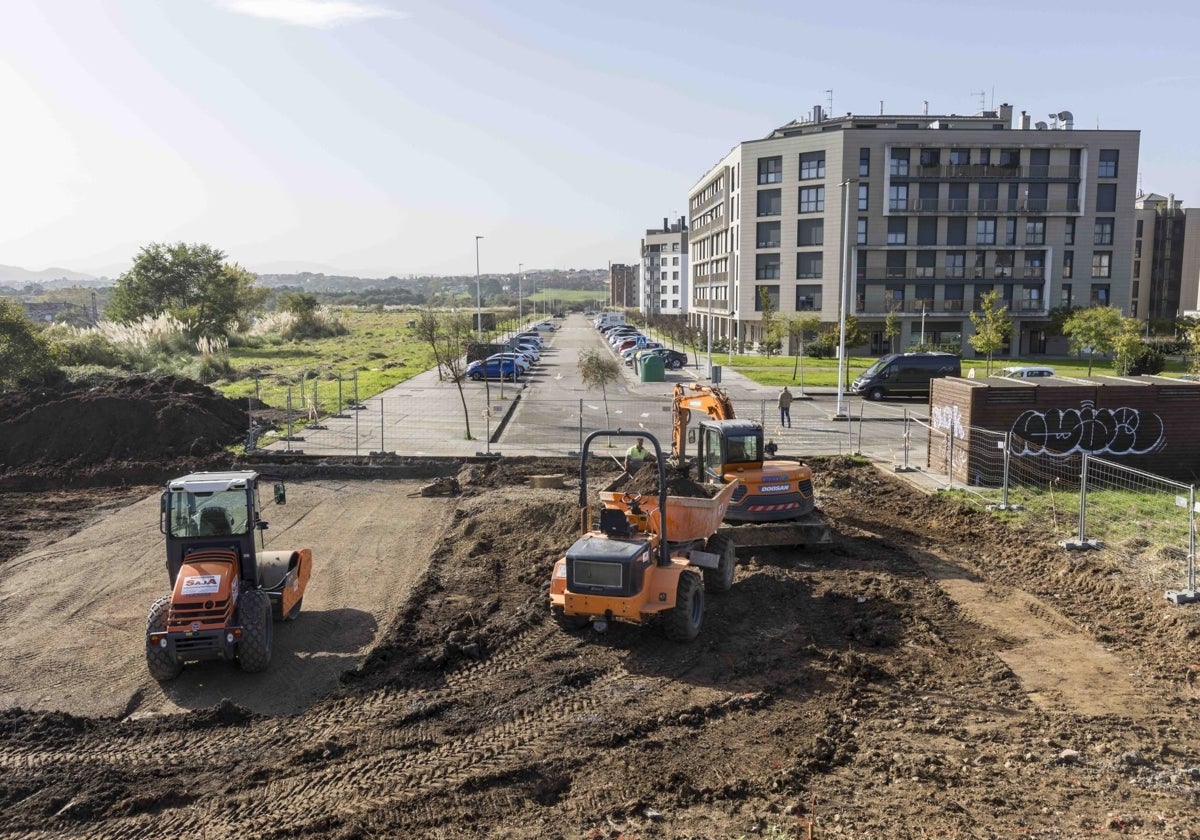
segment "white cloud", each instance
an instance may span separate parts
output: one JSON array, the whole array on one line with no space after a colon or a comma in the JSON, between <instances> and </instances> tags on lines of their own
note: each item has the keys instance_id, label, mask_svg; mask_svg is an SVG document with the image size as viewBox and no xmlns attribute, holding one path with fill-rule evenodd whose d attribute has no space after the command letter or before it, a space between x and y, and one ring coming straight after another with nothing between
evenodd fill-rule
<instances>
[{"instance_id":1,"label":"white cloud","mask_svg":"<svg viewBox=\"0 0 1200 840\"><path fill-rule=\"evenodd\" d=\"M294 25L321 28L375 18L404 18L403 13L376 5L355 0L216 0L220 5L231 11Z\"/></svg>"}]
</instances>

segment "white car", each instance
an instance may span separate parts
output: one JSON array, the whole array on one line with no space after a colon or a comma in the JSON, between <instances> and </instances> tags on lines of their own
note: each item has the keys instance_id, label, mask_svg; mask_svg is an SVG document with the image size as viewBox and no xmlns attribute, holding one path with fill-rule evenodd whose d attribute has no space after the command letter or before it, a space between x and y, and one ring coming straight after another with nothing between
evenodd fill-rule
<instances>
[{"instance_id":1,"label":"white car","mask_svg":"<svg viewBox=\"0 0 1200 840\"><path fill-rule=\"evenodd\" d=\"M1011 366L1002 369L997 375L1006 378L1014 378L1018 379L1048 377L1055 375L1055 371L1052 367L1044 366Z\"/></svg>"}]
</instances>

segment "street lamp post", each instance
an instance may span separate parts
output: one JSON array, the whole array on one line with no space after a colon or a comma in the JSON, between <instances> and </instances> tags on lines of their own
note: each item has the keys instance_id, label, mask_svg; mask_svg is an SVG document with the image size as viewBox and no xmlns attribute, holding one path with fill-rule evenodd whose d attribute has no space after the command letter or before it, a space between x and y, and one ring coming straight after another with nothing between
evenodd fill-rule
<instances>
[{"instance_id":1,"label":"street lamp post","mask_svg":"<svg viewBox=\"0 0 1200 840\"><path fill-rule=\"evenodd\" d=\"M842 231L842 264L839 309L839 353L837 399L835 418L848 418L848 410L843 401L846 373L846 323L848 310L850 259L849 223L850 213L849 189L851 184L857 183L857 178L848 178L841 183L844 208Z\"/></svg>"},{"instance_id":2,"label":"street lamp post","mask_svg":"<svg viewBox=\"0 0 1200 840\"><path fill-rule=\"evenodd\" d=\"M476 267L477 303L476 310L477 332L477 341L482 344L481 293L479 259L479 240L485 237L481 235L475 235Z\"/></svg>"},{"instance_id":3,"label":"street lamp post","mask_svg":"<svg viewBox=\"0 0 1200 840\"><path fill-rule=\"evenodd\" d=\"M523 276L523 264L519 263L518 276L518 332L521 329L523 320L522 282Z\"/></svg>"}]
</instances>

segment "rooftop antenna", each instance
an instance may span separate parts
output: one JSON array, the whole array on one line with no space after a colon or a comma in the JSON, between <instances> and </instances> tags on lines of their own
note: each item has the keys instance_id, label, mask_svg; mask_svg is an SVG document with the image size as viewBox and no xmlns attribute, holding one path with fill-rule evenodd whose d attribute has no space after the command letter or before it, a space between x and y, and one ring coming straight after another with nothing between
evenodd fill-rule
<instances>
[{"instance_id":1,"label":"rooftop antenna","mask_svg":"<svg viewBox=\"0 0 1200 840\"><path fill-rule=\"evenodd\" d=\"M980 105L979 109L981 113L986 109L986 91L981 91L979 92L972 92L971 95L974 96L978 96L980 99Z\"/></svg>"},{"instance_id":2,"label":"rooftop antenna","mask_svg":"<svg viewBox=\"0 0 1200 840\"><path fill-rule=\"evenodd\" d=\"M832 117L833 111L833 90L827 88L825 92L828 94L828 112Z\"/></svg>"},{"instance_id":3,"label":"rooftop antenna","mask_svg":"<svg viewBox=\"0 0 1200 840\"><path fill-rule=\"evenodd\" d=\"M881 117L884 113L884 101L880 99L880 113Z\"/></svg>"}]
</instances>

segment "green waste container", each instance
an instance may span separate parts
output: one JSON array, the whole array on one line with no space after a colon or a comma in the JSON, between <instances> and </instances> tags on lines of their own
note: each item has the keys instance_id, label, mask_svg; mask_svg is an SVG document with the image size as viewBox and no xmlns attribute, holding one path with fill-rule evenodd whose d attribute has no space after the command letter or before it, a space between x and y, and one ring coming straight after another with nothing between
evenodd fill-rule
<instances>
[{"instance_id":1,"label":"green waste container","mask_svg":"<svg viewBox=\"0 0 1200 840\"><path fill-rule=\"evenodd\" d=\"M660 356L653 354L648 354L642 357L640 364L640 381L645 382L665 382L665 369L664 360Z\"/></svg>"}]
</instances>

